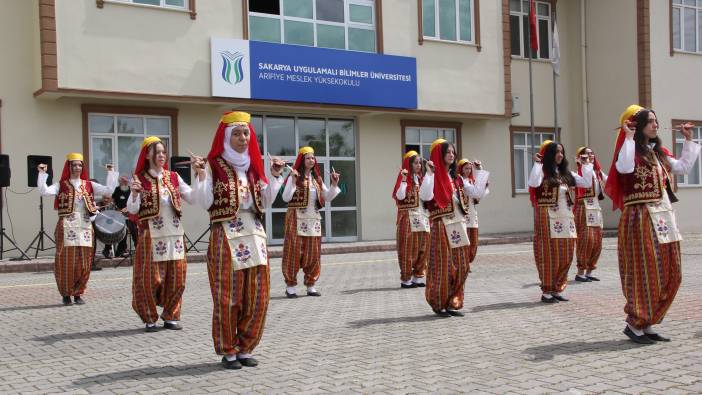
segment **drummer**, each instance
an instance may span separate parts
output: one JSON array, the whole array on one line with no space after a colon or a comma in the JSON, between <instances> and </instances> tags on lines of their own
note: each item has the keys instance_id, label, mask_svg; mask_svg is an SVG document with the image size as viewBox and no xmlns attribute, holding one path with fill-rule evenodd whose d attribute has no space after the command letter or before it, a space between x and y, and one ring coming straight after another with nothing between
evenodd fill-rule
<instances>
[{"instance_id":1,"label":"drummer","mask_svg":"<svg viewBox=\"0 0 702 395\"><path fill-rule=\"evenodd\" d=\"M59 182L50 186L46 184L48 177L46 164L39 164L37 186L41 196L55 196L54 208L58 210L59 220L56 225L56 251L54 267L55 278L64 305L76 304L81 305L85 303L82 297L87 287L94 251L93 240L94 234L91 222L95 219L98 210L95 201L95 196L101 196L110 195L117 184L118 173L114 171L111 164L107 164L107 187L89 180L87 168L84 163L83 155L79 153L72 153L67 155Z\"/></svg>"},{"instance_id":2,"label":"drummer","mask_svg":"<svg viewBox=\"0 0 702 395\"><path fill-rule=\"evenodd\" d=\"M132 307L146 325L145 332L154 332L158 330L156 324L159 317L156 306L163 306L161 315L165 329L178 330L182 329L180 321L182 298L185 287L187 267L185 254L184 231L181 221L181 200L191 203L191 189L176 172L172 172L166 169L167 152L164 143L157 137L152 136L144 139L131 184L131 193L127 203L128 212L138 216L138 235L133 269L132 300Z\"/></svg>"}]
</instances>

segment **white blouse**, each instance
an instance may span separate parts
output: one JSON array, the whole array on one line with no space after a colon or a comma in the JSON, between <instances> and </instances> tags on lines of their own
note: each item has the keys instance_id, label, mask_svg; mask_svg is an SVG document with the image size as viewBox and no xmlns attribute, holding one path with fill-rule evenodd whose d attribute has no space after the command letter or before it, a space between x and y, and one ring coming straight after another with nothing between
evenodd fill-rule
<instances>
[{"instance_id":1,"label":"white blouse","mask_svg":"<svg viewBox=\"0 0 702 395\"><path fill-rule=\"evenodd\" d=\"M395 195L398 201L399 200L404 200L406 197L407 182L402 180ZM419 178L415 173L413 176L414 183L417 184L419 183Z\"/></svg>"},{"instance_id":2,"label":"white blouse","mask_svg":"<svg viewBox=\"0 0 702 395\"><path fill-rule=\"evenodd\" d=\"M193 185L194 201L207 211L211 207L214 201L213 186L213 178L211 170L208 164L205 171L206 176L203 182L196 175ZM264 207L270 207L274 201L282 184L282 176L274 177L268 174L269 184L262 184L261 193ZM248 194L247 198L239 203L241 209L250 209L253 204L253 199L252 194ZM239 183L243 186L248 186L248 179L245 172L237 169L236 172Z\"/></svg>"},{"instance_id":3,"label":"white blouse","mask_svg":"<svg viewBox=\"0 0 702 395\"><path fill-rule=\"evenodd\" d=\"M160 204L162 207L167 206L172 206L171 197L163 183L163 172L162 170L157 173L154 169L149 169L148 171L151 176L159 180L159 194ZM177 175L178 179L179 191L181 198L189 204L193 204L193 195L191 187L183 181L179 174ZM140 211L141 198L140 193L130 195L127 204L127 211L132 214L136 214Z\"/></svg>"},{"instance_id":4,"label":"white blouse","mask_svg":"<svg viewBox=\"0 0 702 395\"><path fill-rule=\"evenodd\" d=\"M312 182L312 176L311 174L307 176L308 181L308 185L310 185L309 192L307 211L312 213L315 209L315 203L317 200L317 189ZM281 198L286 202L290 202L298 186L293 182L293 178L289 177L287 181ZM341 190L338 186L335 186L330 189L322 183L322 196L325 201L330 202L339 194Z\"/></svg>"},{"instance_id":5,"label":"white blouse","mask_svg":"<svg viewBox=\"0 0 702 395\"><path fill-rule=\"evenodd\" d=\"M105 185L90 181L93 191L94 196L110 195L111 196L118 184L119 173L115 171L108 171ZM55 183L48 187L46 183L49 174L45 172L38 172L37 184L38 190L41 196L54 196L58 195L60 188L59 183ZM76 193L74 203L74 211L78 211L83 212L85 207L84 199ZM74 188L77 189L81 186L81 178L71 178L70 181Z\"/></svg>"},{"instance_id":6,"label":"white blouse","mask_svg":"<svg viewBox=\"0 0 702 395\"><path fill-rule=\"evenodd\" d=\"M475 183L464 183L464 192L471 198L476 198L478 199L485 194L486 185L489 177L489 172L485 170L479 170L475 169ZM431 201L434 197L434 173L428 173L425 176L420 187L419 195L422 201Z\"/></svg>"},{"instance_id":7,"label":"white blouse","mask_svg":"<svg viewBox=\"0 0 702 395\"><path fill-rule=\"evenodd\" d=\"M700 151L700 145L692 141L684 140L682 151L679 159L669 157L668 161L671 167L671 172L676 175L683 175L689 173L696 161ZM617 171L622 174L628 174L634 172L635 166L635 143L633 138L626 138L619 153L616 164Z\"/></svg>"}]
</instances>

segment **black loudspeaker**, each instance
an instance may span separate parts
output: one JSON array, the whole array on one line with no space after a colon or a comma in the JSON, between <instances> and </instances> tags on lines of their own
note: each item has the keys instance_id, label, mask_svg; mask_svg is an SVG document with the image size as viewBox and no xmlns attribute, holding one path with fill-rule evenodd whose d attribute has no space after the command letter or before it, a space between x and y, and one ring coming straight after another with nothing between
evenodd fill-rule
<instances>
[{"instance_id":1,"label":"black loudspeaker","mask_svg":"<svg viewBox=\"0 0 702 395\"><path fill-rule=\"evenodd\" d=\"M170 159L170 170L174 171L178 173L185 183L190 184L191 182L191 168L190 163L184 164L178 164L184 162L189 162L191 157L185 156L172 156Z\"/></svg>"},{"instance_id":2,"label":"black loudspeaker","mask_svg":"<svg viewBox=\"0 0 702 395\"><path fill-rule=\"evenodd\" d=\"M11 172L10 167L9 156L5 154L0 154L0 187L9 187L10 185Z\"/></svg>"},{"instance_id":3,"label":"black loudspeaker","mask_svg":"<svg viewBox=\"0 0 702 395\"><path fill-rule=\"evenodd\" d=\"M52 158L51 156L37 155L27 155L27 170L28 178L27 183L28 187L37 187L38 172L37 168L39 164L46 164L48 176L47 183L49 186L53 184L53 177Z\"/></svg>"}]
</instances>

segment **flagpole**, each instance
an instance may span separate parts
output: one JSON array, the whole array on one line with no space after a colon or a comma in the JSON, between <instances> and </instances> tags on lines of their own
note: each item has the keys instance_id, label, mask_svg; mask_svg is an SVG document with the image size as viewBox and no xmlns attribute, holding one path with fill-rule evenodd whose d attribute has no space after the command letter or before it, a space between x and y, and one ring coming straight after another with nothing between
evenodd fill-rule
<instances>
[{"instance_id":1,"label":"flagpole","mask_svg":"<svg viewBox=\"0 0 702 395\"><path fill-rule=\"evenodd\" d=\"M529 17L527 23L527 37L525 40L527 45L528 51L529 83L529 92L530 114L530 125L531 147L531 152L532 158L536 152L535 147L535 136L534 113L533 77L532 68L532 55L531 34L532 36L531 27L532 11L531 0L530 0L529 5Z\"/></svg>"},{"instance_id":2,"label":"flagpole","mask_svg":"<svg viewBox=\"0 0 702 395\"><path fill-rule=\"evenodd\" d=\"M555 67L552 68L553 76L553 87L554 109L554 136L558 136L558 116L557 93L557 78L556 71ZM552 18L554 25L554 30L556 25L556 13L554 9L552 12ZM557 137L559 140L561 138Z\"/></svg>"}]
</instances>

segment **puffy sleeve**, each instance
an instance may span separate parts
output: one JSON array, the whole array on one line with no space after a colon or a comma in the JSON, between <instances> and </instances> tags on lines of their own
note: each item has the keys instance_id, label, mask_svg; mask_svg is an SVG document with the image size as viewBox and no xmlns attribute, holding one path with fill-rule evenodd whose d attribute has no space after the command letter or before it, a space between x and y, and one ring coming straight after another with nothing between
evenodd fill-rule
<instances>
[{"instance_id":1,"label":"puffy sleeve","mask_svg":"<svg viewBox=\"0 0 702 395\"><path fill-rule=\"evenodd\" d=\"M202 180L196 175L192 185L192 194L193 204L196 204L206 210L210 208L214 200L212 175L211 168L207 164L205 171L205 180Z\"/></svg>"},{"instance_id":2,"label":"puffy sleeve","mask_svg":"<svg viewBox=\"0 0 702 395\"><path fill-rule=\"evenodd\" d=\"M530 173L528 181L528 186L531 187L536 188L540 186L543 180L543 163L535 162Z\"/></svg>"},{"instance_id":3,"label":"puffy sleeve","mask_svg":"<svg viewBox=\"0 0 702 395\"><path fill-rule=\"evenodd\" d=\"M322 195L325 201L330 202L342 191L338 185L331 188L328 188L326 185L322 184Z\"/></svg>"},{"instance_id":4,"label":"puffy sleeve","mask_svg":"<svg viewBox=\"0 0 702 395\"><path fill-rule=\"evenodd\" d=\"M420 187L419 196L422 201L431 201L434 196L433 190L434 186L434 173L427 173L423 179Z\"/></svg>"},{"instance_id":5,"label":"puffy sleeve","mask_svg":"<svg viewBox=\"0 0 702 395\"><path fill-rule=\"evenodd\" d=\"M94 194L95 196L102 195L112 195L118 184L119 174L117 171L112 170L107 172L106 185L103 185L95 182L91 182Z\"/></svg>"},{"instance_id":6,"label":"puffy sleeve","mask_svg":"<svg viewBox=\"0 0 702 395\"><path fill-rule=\"evenodd\" d=\"M183 200L190 204L194 204L194 196L193 189L188 184L184 182L180 175L177 175L179 184L179 192Z\"/></svg>"},{"instance_id":7,"label":"puffy sleeve","mask_svg":"<svg viewBox=\"0 0 702 395\"><path fill-rule=\"evenodd\" d=\"M141 197L139 192L139 194L130 194L129 198L127 200L127 211L132 214L136 215L139 212L140 208Z\"/></svg>"},{"instance_id":8,"label":"puffy sleeve","mask_svg":"<svg viewBox=\"0 0 702 395\"><path fill-rule=\"evenodd\" d=\"M692 168L699 156L700 149L700 145L692 141L684 140L682 151L679 159L669 158L669 162L671 166L671 171L673 174L680 175L688 174Z\"/></svg>"},{"instance_id":9,"label":"puffy sleeve","mask_svg":"<svg viewBox=\"0 0 702 395\"><path fill-rule=\"evenodd\" d=\"M273 203L283 183L283 176L274 177L268 174L269 183L264 185L261 190L262 195L263 203L265 207L270 207Z\"/></svg>"},{"instance_id":10,"label":"puffy sleeve","mask_svg":"<svg viewBox=\"0 0 702 395\"><path fill-rule=\"evenodd\" d=\"M406 181L402 181L399 186L395 194L396 199L399 200L404 200L406 197L407 182Z\"/></svg>"},{"instance_id":11,"label":"puffy sleeve","mask_svg":"<svg viewBox=\"0 0 702 395\"><path fill-rule=\"evenodd\" d=\"M475 170L475 183L473 184L465 182L464 185L464 189L466 193L470 198L481 199L485 195L487 182L489 177L489 172L485 170Z\"/></svg>"},{"instance_id":12,"label":"puffy sleeve","mask_svg":"<svg viewBox=\"0 0 702 395\"><path fill-rule=\"evenodd\" d=\"M592 185L593 175L594 177L593 164L586 164L582 166L582 171L583 175L581 176L574 172L570 172L574 178L577 187L586 188L590 188Z\"/></svg>"},{"instance_id":13,"label":"puffy sleeve","mask_svg":"<svg viewBox=\"0 0 702 395\"><path fill-rule=\"evenodd\" d=\"M296 186L292 176L290 176L285 183L284 192L283 190L282 199L286 202L290 202L296 190Z\"/></svg>"},{"instance_id":14,"label":"puffy sleeve","mask_svg":"<svg viewBox=\"0 0 702 395\"><path fill-rule=\"evenodd\" d=\"M47 186L48 173L44 172L39 172L38 175L37 184L38 190L41 196L54 196L58 194L59 188L59 184L55 182L52 186Z\"/></svg>"},{"instance_id":15,"label":"puffy sleeve","mask_svg":"<svg viewBox=\"0 0 702 395\"><path fill-rule=\"evenodd\" d=\"M633 138L626 138L623 144L618 155L617 160L615 164L617 171L621 174L629 174L633 172L635 167L635 144Z\"/></svg>"}]
</instances>

